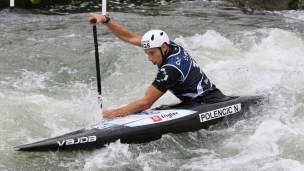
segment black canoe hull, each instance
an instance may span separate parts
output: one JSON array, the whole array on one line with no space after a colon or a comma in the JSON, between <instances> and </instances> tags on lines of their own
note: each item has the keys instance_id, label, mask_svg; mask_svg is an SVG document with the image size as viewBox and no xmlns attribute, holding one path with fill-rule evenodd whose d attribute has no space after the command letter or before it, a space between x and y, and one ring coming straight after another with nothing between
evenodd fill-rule
<instances>
[{"instance_id":1,"label":"black canoe hull","mask_svg":"<svg viewBox=\"0 0 304 171\"><path fill-rule=\"evenodd\" d=\"M238 97L231 100L213 104L206 104L185 109L186 112L190 112L192 113L187 115L178 117L183 111L176 109L170 109L170 113L163 115L158 114L151 117L149 114L145 115L141 119L120 124L108 126L103 124L102 125L92 126L92 128L79 130L56 137L32 143L14 147L15 150L20 151L42 151L73 150L87 150L100 148L111 142L114 142L119 139L123 143L141 143L150 141L160 139L162 135L169 133L176 133L191 132L208 128L212 125L216 124L224 119L235 118L247 111L249 107L255 105L263 100L263 96L246 96L242 97ZM148 120L149 121L155 116L166 121L153 123L154 124L142 124L141 122ZM172 117L177 119L167 119ZM210 120L202 121L205 119L209 119ZM167 110L159 110L163 112ZM171 112L175 110L177 112Z\"/></svg>"}]
</instances>

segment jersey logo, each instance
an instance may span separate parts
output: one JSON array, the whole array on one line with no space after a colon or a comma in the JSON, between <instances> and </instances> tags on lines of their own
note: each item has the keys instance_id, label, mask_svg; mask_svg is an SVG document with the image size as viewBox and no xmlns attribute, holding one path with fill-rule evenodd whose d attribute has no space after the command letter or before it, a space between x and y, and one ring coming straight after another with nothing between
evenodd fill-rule
<instances>
[{"instance_id":1,"label":"jersey logo","mask_svg":"<svg viewBox=\"0 0 304 171\"><path fill-rule=\"evenodd\" d=\"M185 49L184 52L184 58L187 62L188 60L190 55L189 54Z\"/></svg>"},{"instance_id":2,"label":"jersey logo","mask_svg":"<svg viewBox=\"0 0 304 171\"><path fill-rule=\"evenodd\" d=\"M181 58L179 57L177 57L176 65L180 65L181 62Z\"/></svg>"},{"instance_id":3,"label":"jersey logo","mask_svg":"<svg viewBox=\"0 0 304 171\"><path fill-rule=\"evenodd\" d=\"M157 79L158 82L162 82L167 80L168 78L167 72L166 72L165 68L160 69L161 73L162 71L163 78L161 78Z\"/></svg>"},{"instance_id":4,"label":"jersey logo","mask_svg":"<svg viewBox=\"0 0 304 171\"><path fill-rule=\"evenodd\" d=\"M205 84L208 84L209 81L207 77L204 81Z\"/></svg>"}]
</instances>

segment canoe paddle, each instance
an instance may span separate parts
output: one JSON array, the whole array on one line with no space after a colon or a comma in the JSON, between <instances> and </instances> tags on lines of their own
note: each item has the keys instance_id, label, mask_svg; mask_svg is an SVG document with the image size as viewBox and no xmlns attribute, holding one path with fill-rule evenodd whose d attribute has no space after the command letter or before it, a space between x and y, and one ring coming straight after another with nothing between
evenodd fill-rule
<instances>
[{"instance_id":1,"label":"canoe paddle","mask_svg":"<svg viewBox=\"0 0 304 171\"><path fill-rule=\"evenodd\" d=\"M95 57L96 69L97 85L98 99L98 103L99 103L101 108L102 108L102 104L101 91L101 83L100 72L99 55L98 47L97 32L96 26L93 26L93 33L95 49ZM102 15L106 15L106 0L102 0ZM97 21L97 19L96 18L92 18L91 21L92 23L96 23Z\"/></svg>"},{"instance_id":2,"label":"canoe paddle","mask_svg":"<svg viewBox=\"0 0 304 171\"><path fill-rule=\"evenodd\" d=\"M93 26L93 33L95 49L95 57L96 69L97 85L98 99L98 103L100 103L100 107L102 108L101 90L101 83L100 72L99 55L98 47L97 32L96 26ZM91 21L92 23L96 23L97 22L96 18L92 18Z\"/></svg>"}]
</instances>

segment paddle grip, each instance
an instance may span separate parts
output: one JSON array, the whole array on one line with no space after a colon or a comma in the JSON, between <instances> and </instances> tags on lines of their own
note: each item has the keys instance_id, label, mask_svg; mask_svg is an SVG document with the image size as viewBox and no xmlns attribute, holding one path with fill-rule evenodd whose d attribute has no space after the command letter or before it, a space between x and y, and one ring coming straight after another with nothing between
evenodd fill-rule
<instances>
[{"instance_id":1,"label":"paddle grip","mask_svg":"<svg viewBox=\"0 0 304 171\"><path fill-rule=\"evenodd\" d=\"M97 21L97 19L96 18L92 18L91 20L92 21L90 22L95 24Z\"/></svg>"}]
</instances>

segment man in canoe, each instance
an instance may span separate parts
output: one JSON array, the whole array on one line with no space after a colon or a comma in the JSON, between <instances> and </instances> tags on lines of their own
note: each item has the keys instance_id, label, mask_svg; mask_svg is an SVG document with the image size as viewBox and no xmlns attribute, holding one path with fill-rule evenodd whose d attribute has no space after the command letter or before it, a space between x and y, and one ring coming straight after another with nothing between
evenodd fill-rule
<instances>
[{"instance_id":1,"label":"man in canoe","mask_svg":"<svg viewBox=\"0 0 304 171\"><path fill-rule=\"evenodd\" d=\"M184 48L172 42L164 31L158 30L150 30L142 36L138 35L123 27L106 16L98 14L92 13L89 15L88 22L93 26L94 26L100 23L104 23L114 35L123 41L134 45L142 47L147 56L149 61L151 61L153 65L157 65L158 71L156 78L146 91L145 96L125 106L115 109L108 110L104 109L102 112L104 118L112 118L120 116L125 116L149 109L168 89L170 91L184 103L214 103L230 99L229 97L224 95L215 85L211 83L199 66ZM92 23L91 21L94 17L98 22Z\"/></svg>"}]
</instances>

